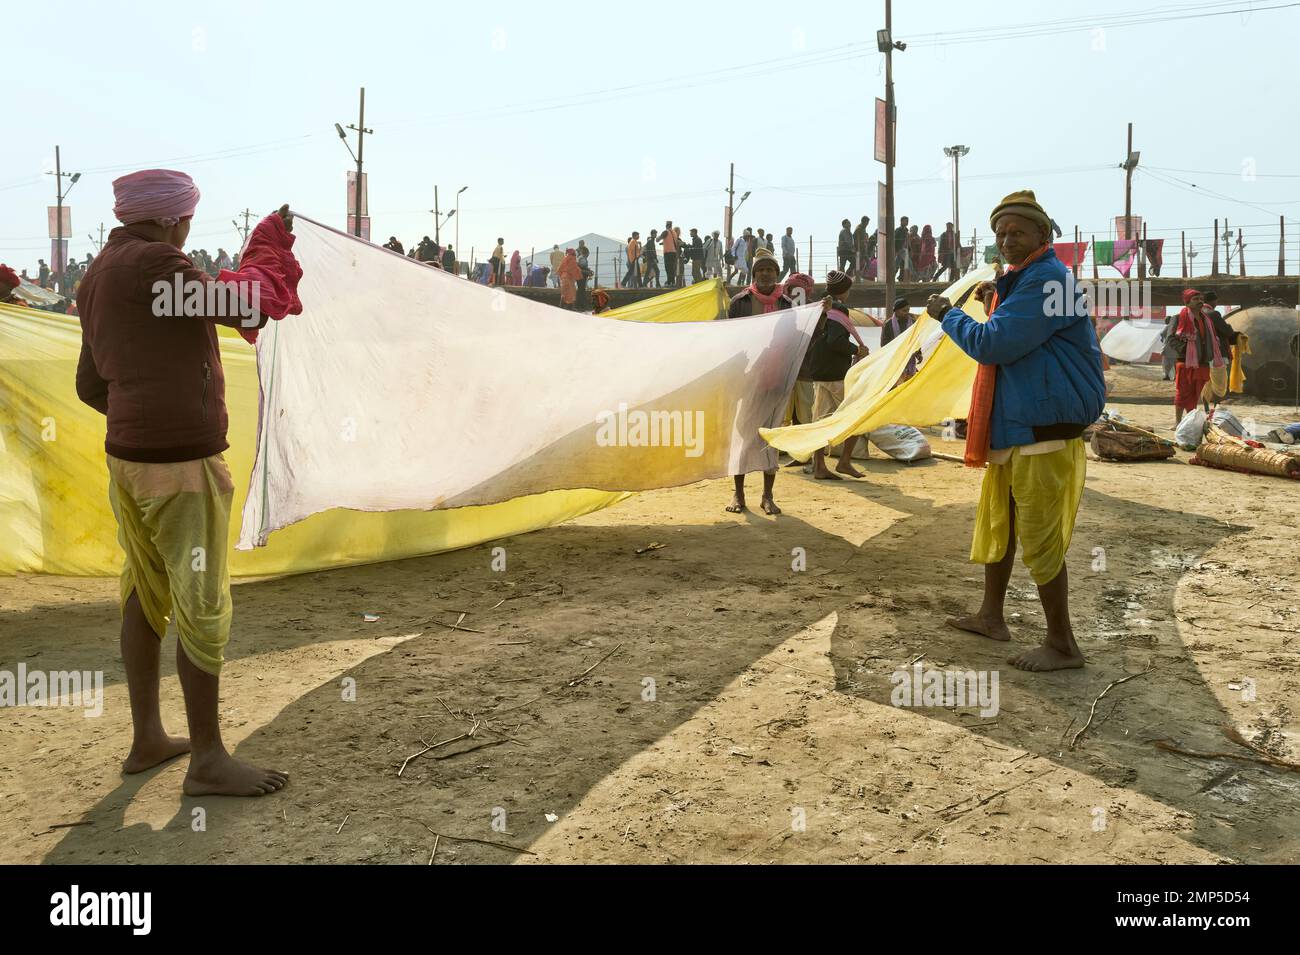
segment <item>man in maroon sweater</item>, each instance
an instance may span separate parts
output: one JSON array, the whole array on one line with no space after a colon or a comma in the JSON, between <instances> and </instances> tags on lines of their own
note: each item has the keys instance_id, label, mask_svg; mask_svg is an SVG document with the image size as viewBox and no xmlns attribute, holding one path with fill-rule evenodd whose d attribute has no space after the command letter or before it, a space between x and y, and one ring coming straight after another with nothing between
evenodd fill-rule
<instances>
[{"instance_id":1,"label":"man in maroon sweater","mask_svg":"<svg viewBox=\"0 0 1300 955\"><path fill-rule=\"evenodd\" d=\"M233 484L221 453L228 447L224 381L215 325L261 327L267 317L225 295L205 294L213 280L181 252L200 193L186 174L167 170L144 170L114 181L115 215L124 225L114 229L82 281L76 300L84 339L75 383L80 399L107 416L106 450L112 502L126 556L121 581L122 621L120 642L132 711L134 738L123 772L140 772L193 750L183 788L186 795L261 795L282 789L288 776L234 759L224 748L218 720L219 676L232 619L227 561L229 521ZM159 708L160 643L172 618L178 630L177 671L185 699L190 738L174 737L164 731ZM287 205L279 213L291 226Z\"/></svg>"}]
</instances>

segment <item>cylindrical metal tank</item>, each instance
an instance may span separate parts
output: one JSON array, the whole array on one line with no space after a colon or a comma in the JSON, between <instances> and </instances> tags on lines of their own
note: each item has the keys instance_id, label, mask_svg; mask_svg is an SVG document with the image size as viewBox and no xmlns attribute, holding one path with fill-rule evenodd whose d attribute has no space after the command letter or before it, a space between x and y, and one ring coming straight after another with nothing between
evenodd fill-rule
<instances>
[{"instance_id":1,"label":"cylindrical metal tank","mask_svg":"<svg viewBox=\"0 0 1300 955\"><path fill-rule=\"evenodd\" d=\"M1245 393L1278 404L1295 401L1300 380L1300 312L1293 308L1269 306L1238 308L1224 317L1235 330L1250 335L1251 354L1243 356L1242 364L1245 375Z\"/></svg>"}]
</instances>

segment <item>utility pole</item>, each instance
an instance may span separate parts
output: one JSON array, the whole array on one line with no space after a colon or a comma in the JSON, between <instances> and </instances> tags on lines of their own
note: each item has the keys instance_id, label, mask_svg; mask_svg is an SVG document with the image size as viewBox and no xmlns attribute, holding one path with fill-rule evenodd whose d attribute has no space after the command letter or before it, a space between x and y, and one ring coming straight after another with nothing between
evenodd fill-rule
<instances>
[{"instance_id":1,"label":"utility pole","mask_svg":"<svg viewBox=\"0 0 1300 955\"><path fill-rule=\"evenodd\" d=\"M953 207L955 240L956 244L952 251L960 275L960 239L959 196L959 160L970 151L969 147L964 145L955 145L950 147L944 147L944 153L953 159Z\"/></svg>"},{"instance_id":2,"label":"utility pole","mask_svg":"<svg viewBox=\"0 0 1300 955\"><path fill-rule=\"evenodd\" d=\"M51 257L58 260L50 262L52 269L55 273L55 283L59 291L63 292L63 277L67 264L63 248L63 225L62 214L63 202L66 194L62 187L65 176L70 178L69 189L80 179L80 173L64 173L61 168L60 146L56 145L56 168L53 174L56 179L56 236L55 255Z\"/></svg>"},{"instance_id":3,"label":"utility pole","mask_svg":"<svg viewBox=\"0 0 1300 955\"><path fill-rule=\"evenodd\" d=\"M57 275L56 284L62 292L63 278L66 267L65 257L63 249L62 216L62 210L63 198L60 147L56 144L56 182L57 200L56 223L56 254L59 262L55 266Z\"/></svg>"},{"instance_id":4,"label":"utility pole","mask_svg":"<svg viewBox=\"0 0 1300 955\"><path fill-rule=\"evenodd\" d=\"M359 238L362 234L362 215L364 136L368 133L373 134L373 130L365 127L364 122L364 87L360 87L360 98L359 119L357 124L349 124L347 128L356 131L358 135L358 148L353 157L357 166L354 199L354 234ZM347 143L346 135L342 126L336 123L335 127L340 139L344 141L345 145L351 154L351 147Z\"/></svg>"},{"instance_id":5,"label":"utility pole","mask_svg":"<svg viewBox=\"0 0 1300 955\"><path fill-rule=\"evenodd\" d=\"M434 211L435 219L435 244L440 247L440 218L438 194L438 186L435 184L435 207Z\"/></svg>"},{"instance_id":6,"label":"utility pole","mask_svg":"<svg viewBox=\"0 0 1300 955\"><path fill-rule=\"evenodd\" d=\"M877 31L877 47L885 56L886 90L885 129L886 141L886 204L884 230L884 257L878 260L878 276L881 266L885 269L886 280L884 305L887 310L894 300L894 269L895 253L893 247L894 215L895 109L892 73L892 53L894 49L905 50L906 44L894 42L892 35L892 0L885 0L885 14L886 24L883 31Z\"/></svg>"},{"instance_id":7,"label":"utility pole","mask_svg":"<svg viewBox=\"0 0 1300 955\"><path fill-rule=\"evenodd\" d=\"M244 222L242 228L237 220L232 220L232 224L241 237L241 246L247 242L247 238L250 231L249 220L251 216L251 210L246 207L244 211L237 215L242 215Z\"/></svg>"},{"instance_id":8,"label":"utility pole","mask_svg":"<svg viewBox=\"0 0 1300 955\"><path fill-rule=\"evenodd\" d=\"M726 243L724 253L729 253L732 247L733 240L734 192L734 161L730 165L728 193L729 197L727 219L725 233Z\"/></svg>"},{"instance_id":9,"label":"utility pole","mask_svg":"<svg viewBox=\"0 0 1300 955\"><path fill-rule=\"evenodd\" d=\"M1125 191L1125 237L1136 240L1136 236L1132 235L1133 230L1131 221L1132 213L1132 179L1133 171L1138 164L1139 154L1133 152L1133 124L1129 122L1127 128L1127 146L1126 159L1122 167L1126 170Z\"/></svg>"}]
</instances>

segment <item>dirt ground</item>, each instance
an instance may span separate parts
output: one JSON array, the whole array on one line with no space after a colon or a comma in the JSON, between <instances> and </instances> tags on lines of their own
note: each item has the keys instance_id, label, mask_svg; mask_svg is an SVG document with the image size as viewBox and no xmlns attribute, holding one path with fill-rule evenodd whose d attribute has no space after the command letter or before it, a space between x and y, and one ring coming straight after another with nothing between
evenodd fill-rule
<instances>
[{"instance_id":1,"label":"dirt ground","mask_svg":"<svg viewBox=\"0 0 1300 955\"><path fill-rule=\"evenodd\" d=\"M1118 464L1093 461L1068 563L1075 630L1090 665L1081 671L1029 675L1004 665L1009 648L944 627L944 616L977 606L981 569L966 562L980 475L937 459L906 467L875 454L865 481L828 485L785 469L776 484L782 517L725 515L728 480L650 493L566 525L448 555L235 585L235 626L223 680L223 730L235 755L291 772L285 792L256 800L182 797L184 758L137 777L120 775L131 723L117 646L116 581L38 577L0 579L0 669L104 669L105 715L93 720L68 707L0 710L0 862L400 862L433 864L531 862L1272 862L1300 862L1300 774L1224 757L1198 758L1156 748L1159 739L1196 752L1250 754L1222 736L1226 724L1271 754L1300 760L1300 482L1190 467L1183 452L1171 463ZM894 707L890 675L918 660L924 667L998 672L1000 710L987 718L975 707ZM1154 367L1113 371L1113 406L1140 425L1171 428L1170 386ZM1044 625L1028 572L1018 564L1008 605L1015 647L1038 642ZM164 652L163 713L170 730L184 730L171 638ZM1295 411L1237 402L1260 421L1296 420ZM1108 684L1154 666L1101 698L1087 734L1070 745ZM491 570L492 546L506 548L506 571ZM960 450L932 436L936 450Z\"/></svg>"}]
</instances>

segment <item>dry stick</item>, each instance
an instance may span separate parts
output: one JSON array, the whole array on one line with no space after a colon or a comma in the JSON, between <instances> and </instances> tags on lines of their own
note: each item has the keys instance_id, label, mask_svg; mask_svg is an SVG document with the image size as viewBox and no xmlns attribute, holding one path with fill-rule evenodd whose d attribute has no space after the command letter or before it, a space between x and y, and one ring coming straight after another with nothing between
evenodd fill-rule
<instances>
[{"instance_id":1,"label":"dry stick","mask_svg":"<svg viewBox=\"0 0 1300 955\"><path fill-rule=\"evenodd\" d=\"M454 719L459 719L456 713L451 710L440 697L435 696L435 700L440 703L449 715Z\"/></svg>"},{"instance_id":2,"label":"dry stick","mask_svg":"<svg viewBox=\"0 0 1300 955\"><path fill-rule=\"evenodd\" d=\"M438 846L441 837L435 834L435 842L432 848L428 864L432 865Z\"/></svg>"},{"instance_id":3,"label":"dry stick","mask_svg":"<svg viewBox=\"0 0 1300 955\"><path fill-rule=\"evenodd\" d=\"M346 825L346 823L350 817L350 813L346 815L345 814L345 818L340 825L336 831L336 835L341 833L342 828Z\"/></svg>"},{"instance_id":4,"label":"dry stick","mask_svg":"<svg viewBox=\"0 0 1300 955\"><path fill-rule=\"evenodd\" d=\"M483 634L487 631L471 628L462 627L456 624L447 624L440 621L430 620L425 622L446 627L453 630ZM460 619L463 619L464 615L463 613Z\"/></svg>"},{"instance_id":5,"label":"dry stick","mask_svg":"<svg viewBox=\"0 0 1300 955\"><path fill-rule=\"evenodd\" d=\"M46 832L60 829L89 825L93 825L93 820L81 820L81 821L51 824L48 828Z\"/></svg>"},{"instance_id":6,"label":"dry stick","mask_svg":"<svg viewBox=\"0 0 1300 955\"><path fill-rule=\"evenodd\" d=\"M1300 765L1280 758L1248 741L1235 727L1225 724L1222 728L1224 736L1229 740L1250 750L1266 760L1274 761L1280 764L1299 769Z\"/></svg>"},{"instance_id":7,"label":"dry stick","mask_svg":"<svg viewBox=\"0 0 1300 955\"><path fill-rule=\"evenodd\" d=\"M455 841L470 842L506 849L518 853L532 855L538 854L529 850L503 843L468 837L460 837L448 834L441 834L429 827L425 823L425 828L438 837L445 837Z\"/></svg>"},{"instance_id":8,"label":"dry stick","mask_svg":"<svg viewBox=\"0 0 1300 955\"><path fill-rule=\"evenodd\" d=\"M513 741L507 738L482 743L463 750L431 757L436 760L443 760L453 758L471 752L475 750L511 742Z\"/></svg>"},{"instance_id":9,"label":"dry stick","mask_svg":"<svg viewBox=\"0 0 1300 955\"><path fill-rule=\"evenodd\" d=\"M1292 763L1275 758L1264 758L1228 752L1202 752L1190 750L1179 747L1167 740L1155 740L1152 744L1162 750L1173 753L1202 759L1219 758L1226 758L1284 769L1294 772L1300 772L1300 764Z\"/></svg>"},{"instance_id":10,"label":"dry stick","mask_svg":"<svg viewBox=\"0 0 1300 955\"><path fill-rule=\"evenodd\" d=\"M566 685L571 688L580 682L598 666L620 649L624 644L621 642L594 664L573 680Z\"/></svg>"},{"instance_id":11,"label":"dry stick","mask_svg":"<svg viewBox=\"0 0 1300 955\"><path fill-rule=\"evenodd\" d=\"M402 773L411 760L431 750L459 740L471 737L477 730L479 723L475 720L469 732L442 741L431 745L426 743L424 749L407 757L399 771L398 776L401 777ZM425 742L421 737L421 743Z\"/></svg>"},{"instance_id":12,"label":"dry stick","mask_svg":"<svg viewBox=\"0 0 1300 955\"><path fill-rule=\"evenodd\" d=\"M1093 701L1088 720L1072 739L1069 748L1074 750L1079 740L1090 727L1095 716L1097 704L1112 688L1133 679L1150 673L1155 669L1153 665L1148 665L1147 669L1113 682L1106 687Z\"/></svg>"}]
</instances>

